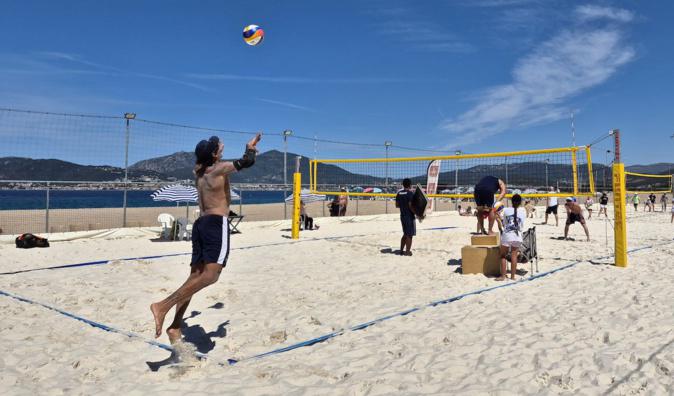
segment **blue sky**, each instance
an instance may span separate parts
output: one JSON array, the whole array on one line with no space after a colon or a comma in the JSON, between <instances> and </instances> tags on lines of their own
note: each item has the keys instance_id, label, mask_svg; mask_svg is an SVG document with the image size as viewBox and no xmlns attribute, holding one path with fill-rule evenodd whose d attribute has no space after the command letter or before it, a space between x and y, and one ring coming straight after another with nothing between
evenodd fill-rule
<instances>
[{"instance_id":1,"label":"blue sky","mask_svg":"<svg viewBox=\"0 0 674 396\"><path fill-rule=\"evenodd\" d=\"M322 157L349 156L383 156L385 139L401 146L476 153L570 146L570 110L574 110L578 144L585 144L614 127L623 131L624 161L629 164L673 161L674 104L674 51L670 50L674 29L674 3L667 1L611 1L589 2L518 0L342 1L269 1L247 2L213 1L5 1L2 14L0 52L0 107L49 111L117 115L131 110L145 119L236 130L266 132L261 149L283 148L278 133L287 128L302 136L378 144L382 147L362 148L290 140L290 151ZM0 154L61 158L78 162L119 164L119 149L99 136L111 127L106 123L69 133L67 125L56 125L47 145L26 149L18 139L11 140L11 124L0 127L0 132L10 134ZM193 150L197 137L208 133L167 132L151 127L149 139L132 156L132 161L179 150ZM241 37L242 27L253 22L266 31L265 41L258 47L246 46ZM226 155L237 155L245 138L233 135ZM83 159L78 143L97 147L96 159ZM103 143L86 140L89 132ZM100 147L115 147L113 155ZM398 150L395 155L419 154ZM596 147L601 154L608 144Z\"/></svg>"}]
</instances>

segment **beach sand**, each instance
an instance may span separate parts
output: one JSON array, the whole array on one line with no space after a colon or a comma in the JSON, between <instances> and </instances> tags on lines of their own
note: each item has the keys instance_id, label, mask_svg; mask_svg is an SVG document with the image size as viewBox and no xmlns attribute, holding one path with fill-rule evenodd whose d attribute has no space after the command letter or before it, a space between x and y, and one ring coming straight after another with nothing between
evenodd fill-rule
<instances>
[{"instance_id":1,"label":"beach sand","mask_svg":"<svg viewBox=\"0 0 674 396\"><path fill-rule=\"evenodd\" d=\"M141 336L136 338L105 331L40 306L0 295L0 308L6 317L0 324L0 392L13 395L148 394L446 394L671 394L674 386L674 277L672 229L668 214L629 213L628 230L630 248L653 246L630 254L628 268L613 268L611 259L592 259L612 254L612 228L601 219L588 220L593 242L586 243L580 225L571 226L572 242L552 239L563 234L564 214L559 227L537 225L541 272L582 261L576 265L541 278L430 307L425 304L479 289L503 284L481 275L462 275L457 272L461 246L468 244L475 219L441 211L418 225L411 258L387 253L399 247L400 225L397 214L317 219L320 230L302 232L300 241L289 240L289 221L243 222L242 234L232 235L230 259L218 282L195 295L187 312L184 349L207 353L210 359L173 366L162 364L171 354L142 340L153 340L154 325L148 306L179 287L189 273L189 255L126 261L113 259L190 252L189 242L155 242L147 232L124 230L93 239L54 242L49 249L18 250L10 243L0 244L1 273L112 258L109 264L0 275L0 289ZM217 364L232 359L239 360L416 307L424 308L356 331L347 331L322 343L227 366ZM158 341L169 343L164 333ZM610 243L605 246L605 229Z\"/></svg>"}]
</instances>

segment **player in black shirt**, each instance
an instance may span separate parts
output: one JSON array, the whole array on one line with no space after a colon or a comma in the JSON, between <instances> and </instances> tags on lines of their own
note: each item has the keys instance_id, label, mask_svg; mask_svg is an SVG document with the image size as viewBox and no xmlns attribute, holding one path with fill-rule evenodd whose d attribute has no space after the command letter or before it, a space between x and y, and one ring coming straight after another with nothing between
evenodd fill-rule
<instances>
[{"instance_id":1,"label":"player in black shirt","mask_svg":"<svg viewBox=\"0 0 674 396\"><path fill-rule=\"evenodd\" d=\"M495 215L492 209L495 203L494 196L498 190L499 196L497 201L501 201L506 196L506 185L502 180L492 176L484 176L476 185L474 191L474 198L476 203L477 209L478 232L487 233L484 227L484 218L487 217L489 228L488 234L493 234L493 227L495 219Z\"/></svg>"},{"instance_id":2,"label":"player in black shirt","mask_svg":"<svg viewBox=\"0 0 674 396\"><path fill-rule=\"evenodd\" d=\"M396 196L396 208L400 208L400 218L403 230L403 235L401 239L400 250L400 255L410 256L412 255L411 251L412 239L416 234L415 213L412 205L412 201L414 194L411 190L411 180L407 178L403 180L403 189L399 190Z\"/></svg>"}]
</instances>

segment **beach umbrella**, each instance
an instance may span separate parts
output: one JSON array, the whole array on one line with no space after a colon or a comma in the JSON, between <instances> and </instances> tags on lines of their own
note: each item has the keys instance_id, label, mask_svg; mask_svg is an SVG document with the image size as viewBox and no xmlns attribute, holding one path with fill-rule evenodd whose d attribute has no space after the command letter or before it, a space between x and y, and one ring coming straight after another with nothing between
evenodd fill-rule
<instances>
[{"instance_id":1,"label":"beach umbrella","mask_svg":"<svg viewBox=\"0 0 674 396\"><path fill-rule=\"evenodd\" d=\"M360 193L364 191L363 187L354 187L350 190L353 192Z\"/></svg>"},{"instance_id":2,"label":"beach umbrella","mask_svg":"<svg viewBox=\"0 0 674 396\"><path fill-rule=\"evenodd\" d=\"M305 204L307 203L314 202L323 201L326 199L325 195L319 194L314 194L312 193L308 190L301 190L300 194L300 198ZM293 204L293 196L292 194L285 198L285 202L289 204Z\"/></svg>"},{"instance_id":3,"label":"beach umbrella","mask_svg":"<svg viewBox=\"0 0 674 396\"><path fill-rule=\"evenodd\" d=\"M186 210L186 217L189 221L189 202L197 202L198 198L198 193L196 188L191 186L186 186L178 184L163 187L153 193L151 196L154 201L185 202L187 203Z\"/></svg>"},{"instance_id":4,"label":"beach umbrella","mask_svg":"<svg viewBox=\"0 0 674 396\"><path fill-rule=\"evenodd\" d=\"M237 201L241 199L240 195L234 190L232 189L230 189L230 196L232 201Z\"/></svg>"},{"instance_id":5,"label":"beach umbrella","mask_svg":"<svg viewBox=\"0 0 674 396\"><path fill-rule=\"evenodd\" d=\"M198 194L197 189L191 186L184 186L179 184L162 187L151 195L154 201L186 202L196 202L198 199Z\"/></svg>"}]
</instances>

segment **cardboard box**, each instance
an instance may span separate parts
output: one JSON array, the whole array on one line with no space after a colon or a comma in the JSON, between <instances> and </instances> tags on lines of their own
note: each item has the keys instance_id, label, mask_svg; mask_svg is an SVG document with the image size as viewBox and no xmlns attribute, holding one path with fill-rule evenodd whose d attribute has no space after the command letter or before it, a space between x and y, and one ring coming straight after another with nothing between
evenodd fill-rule
<instances>
[{"instance_id":1,"label":"cardboard box","mask_svg":"<svg viewBox=\"0 0 674 396\"><path fill-rule=\"evenodd\" d=\"M496 234L492 235L471 235L471 246L496 246L500 245L500 234Z\"/></svg>"},{"instance_id":2,"label":"cardboard box","mask_svg":"<svg viewBox=\"0 0 674 396\"><path fill-rule=\"evenodd\" d=\"M501 259L500 257L499 246L464 246L461 251L462 261L462 274L478 274L480 273L489 276L499 276Z\"/></svg>"}]
</instances>

